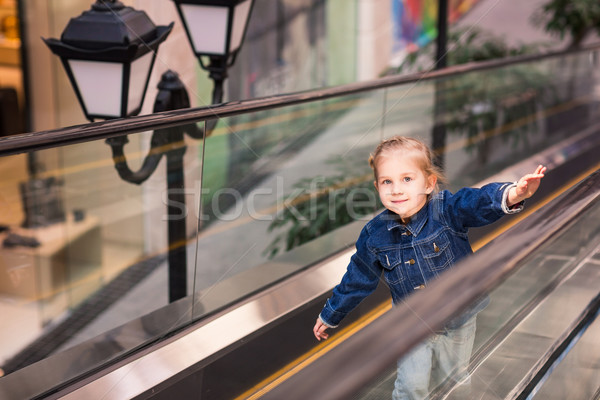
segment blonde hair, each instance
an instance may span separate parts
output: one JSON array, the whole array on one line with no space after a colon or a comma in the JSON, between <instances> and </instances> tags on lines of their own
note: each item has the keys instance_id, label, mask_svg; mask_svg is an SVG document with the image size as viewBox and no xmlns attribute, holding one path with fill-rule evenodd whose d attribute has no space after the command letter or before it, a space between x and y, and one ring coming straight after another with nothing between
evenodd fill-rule
<instances>
[{"instance_id":1,"label":"blonde hair","mask_svg":"<svg viewBox=\"0 0 600 400\"><path fill-rule=\"evenodd\" d=\"M434 176L438 179L434 191L439 191L438 183L445 183L446 179L442 171L434 162L435 155L431 149L422 141L414 138L399 136L395 136L390 138L383 140L369 157L369 164L374 172L375 180L377 180L377 163L378 159L383 152L394 150L410 151L415 153L417 163L426 177Z\"/></svg>"}]
</instances>

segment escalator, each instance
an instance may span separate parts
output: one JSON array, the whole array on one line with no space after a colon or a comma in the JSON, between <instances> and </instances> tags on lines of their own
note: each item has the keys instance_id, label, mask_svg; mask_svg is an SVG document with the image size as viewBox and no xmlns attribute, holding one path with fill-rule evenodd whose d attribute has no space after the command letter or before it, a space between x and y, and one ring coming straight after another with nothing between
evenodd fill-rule
<instances>
[{"instance_id":1,"label":"escalator","mask_svg":"<svg viewBox=\"0 0 600 400\"><path fill-rule=\"evenodd\" d=\"M33 258L32 272L51 266L43 291L31 289L33 301L45 323L27 351L16 349L3 365L7 374L0 379L0 398L222 399L269 398L390 398L396 360L479 296L488 293L492 302L480 315L470 370L470 388L477 398L525 398L561 392L575 369L564 366L574 363L585 381L570 398L595 398L598 369L593 365L594 331L597 327L599 213L597 198L600 138L598 47L577 52L507 60L409 77L388 77L376 81L202 109L185 110L0 139L0 161L16 162L22 153L34 154L38 160L52 160L55 148L63 158L47 175L62 179L67 220L60 226L69 247L47 262L40 250L17 252ZM411 296L404 307L392 308L385 284L362 303L324 343L315 342L311 329L325 299L342 276L361 227L379 209L366 159L380 139L401 133L431 142L437 87L445 90L447 133L442 153L450 190L495 181L512 181L543 163L550 169L541 188L522 214L470 233L477 254L455 269L445 285ZM138 152L128 152L128 158L143 158L144 130L196 123L200 127L217 113L220 121L209 138L177 144L189 148L185 159L188 213L188 242L181 244L188 253L186 298L170 303L165 298L169 271L161 232L169 217L164 215L164 177L135 188L119 181L103 139L127 134ZM451 382L432 389L431 398L460 398ZM487 91L476 91L471 103L457 105L478 81L490 85ZM9 251L1 254L2 267L13 279L20 265L7 263ZM1 192L15 209L19 197L3 187ZM127 254L129 262L118 267L117 254ZM226 174L231 164L248 174ZM450 302L436 297L441 292L453 294Z\"/></svg>"},{"instance_id":2,"label":"escalator","mask_svg":"<svg viewBox=\"0 0 600 400\"><path fill-rule=\"evenodd\" d=\"M431 293L428 298L419 292L391 312L290 379L272 389L260 398L305 398L316 388L320 388L317 397L324 399L361 399L390 398L393 387L395 361L464 308L464 298L476 299L487 292L491 299L490 305L478 315L476 342L469 369L469 394L465 395L464 380L461 386L451 379L431 392L431 398L523 399L528 398L561 399L596 399L599 390L598 343L592 337L597 328L600 302L598 259L600 255L599 217L600 173L596 172L563 196L502 235L495 241L458 266L448 281L438 280L434 289L440 293L452 293L456 296L450 299ZM449 303L463 306L451 307Z\"/></svg>"}]
</instances>

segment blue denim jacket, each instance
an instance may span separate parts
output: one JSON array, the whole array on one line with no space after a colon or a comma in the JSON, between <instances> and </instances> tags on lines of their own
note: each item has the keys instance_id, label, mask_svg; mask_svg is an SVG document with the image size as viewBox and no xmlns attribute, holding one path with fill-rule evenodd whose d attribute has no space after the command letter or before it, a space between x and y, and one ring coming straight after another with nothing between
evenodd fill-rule
<instances>
[{"instance_id":1,"label":"blue denim jacket","mask_svg":"<svg viewBox=\"0 0 600 400\"><path fill-rule=\"evenodd\" d=\"M405 225L401 223L397 215L389 210L385 210L368 222L362 230L356 244L356 252L352 257L341 283L334 288L332 296L328 299L319 317L324 324L332 328L336 327L342 319L376 288L382 273L391 293L394 304L398 303L413 291L423 288L441 273L472 252L467 233L468 228L481 226L492 223L504 215L521 211L522 204L508 209L506 202L508 191L515 184L503 183L492 183L479 188L464 188L453 194L448 191L443 191L433 196L423 208ZM446 326L452 328L459 326L486 306L489 301L486 297Z\"/></svg>"}]
</instances>

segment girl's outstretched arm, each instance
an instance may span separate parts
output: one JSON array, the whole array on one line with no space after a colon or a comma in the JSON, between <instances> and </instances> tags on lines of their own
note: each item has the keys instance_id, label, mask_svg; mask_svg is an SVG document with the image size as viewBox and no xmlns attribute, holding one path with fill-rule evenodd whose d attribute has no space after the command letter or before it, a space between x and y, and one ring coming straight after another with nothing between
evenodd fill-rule
<instances>
[{"instance_id":1,"label":"girl's outstretched arm","mask_svg":"<svg viewBox=\"0 0 600 400\"><path fill-rule=\"evenodd\" d=\"M517 186L510 189L507 199L507 204L509 207L531 197L536 192L540 185L541 179L543 178L547 168L539 164L534 173L525 175L518 180Z\"/></svg>"}]
</instances>

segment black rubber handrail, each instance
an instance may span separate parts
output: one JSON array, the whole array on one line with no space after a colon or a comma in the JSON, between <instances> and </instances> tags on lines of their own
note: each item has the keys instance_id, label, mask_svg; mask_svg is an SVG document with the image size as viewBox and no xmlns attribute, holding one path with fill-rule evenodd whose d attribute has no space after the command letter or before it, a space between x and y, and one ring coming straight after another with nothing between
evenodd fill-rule
<instances>
[{"instance_id":1,"label":"black rubber handrail","mask_svg":"<svg viewBox=\"0 0 600 400\"><path fill-rule=\"evenodd\" d=\"M452 77L456 75L529 62L554 57L561 57L582 52L600 50L600 43L573 50L567 50L512 57L488 61L467 63L439 70L403 75L395 75L369 81L354 83L321 89L225 103L213 106L170 111L120 119L85 124L52 130L21 134L0 138L0 156L16 154L91 141L151 130L161 129L183 124L193 123L247 113L283 107L344 96L433 79Z\"/></svg>"},{"instance_id":2,"label":"black rubber handrail","mask_svg":"<svg viewBox=\"0 0 600 400\"><path fill-rule=\"evenodd\" d=\"M563 232L583 213L600 200L600 170L580 183L564 196L555 200L501 235L492 243L457 265L444 279L432 282L428 291L417 291L404 302L360 331L316 361L261 397L263 399L310 399L328 400L349 398L378 376L414 347L476 300L496 287L526 259L550 239Z\"/></svg>"}]
</instances>

